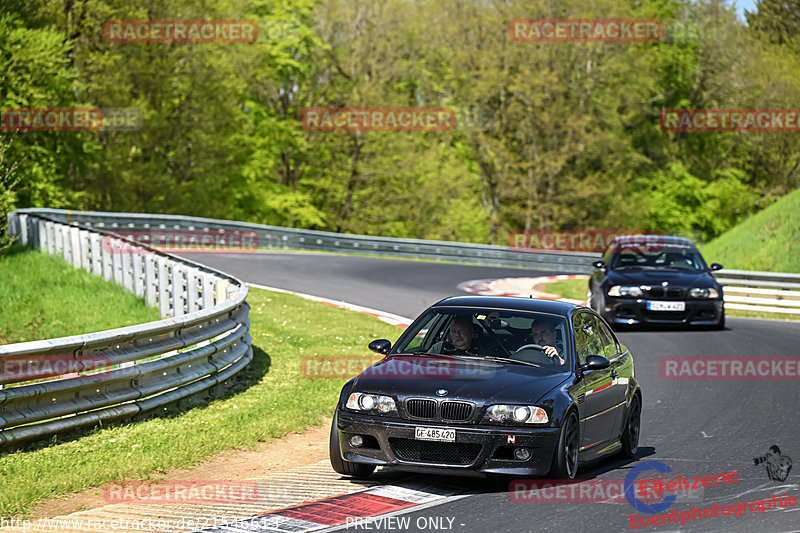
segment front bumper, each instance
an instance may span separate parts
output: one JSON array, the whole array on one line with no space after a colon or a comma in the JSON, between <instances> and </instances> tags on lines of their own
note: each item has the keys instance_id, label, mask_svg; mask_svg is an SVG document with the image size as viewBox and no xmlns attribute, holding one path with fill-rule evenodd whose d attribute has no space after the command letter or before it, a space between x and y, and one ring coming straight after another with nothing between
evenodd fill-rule
<instances>
[{"instance_id":1,"label":"front bumper","mask_svg":"<svg viewBox=\"0 0 800 533\"><path fill-rule=\"evenodd\" d=\"M446 470L450 473L475 473L529 476L540 476L548 473L556 447L560 429L549 427L528 428L519 426L453 425L422 421L418 422L396 419L388 419L351 413L340 409L338 413L338 436L343 459L353 462L370 464L420 472L430 472ZM452 429L456 431L456 443L443 443L413 439L417 426ZM513 457L513 449L519 447L527 448L532 454L528 460L518 460ZM365 436L364 445L356 449L350 445L349 438L354 434Z\"/></svg>"},{"instance_id":2,"label":"front bumper","mask_svg":"<svg viewBox=\"0 0 800 533\"><path fill-rule=\"evenodd\" d=\"M702 325L713 326L718 324L723 313L724 305L722 300L677 300L685 302L685 311L652 311L647 309L647 301L675 302L676 300L661 300L642 298L636 299L605 296L605 306L602 313L608 322L616 324L665 324Z\"/></svg>"}]
</instances>

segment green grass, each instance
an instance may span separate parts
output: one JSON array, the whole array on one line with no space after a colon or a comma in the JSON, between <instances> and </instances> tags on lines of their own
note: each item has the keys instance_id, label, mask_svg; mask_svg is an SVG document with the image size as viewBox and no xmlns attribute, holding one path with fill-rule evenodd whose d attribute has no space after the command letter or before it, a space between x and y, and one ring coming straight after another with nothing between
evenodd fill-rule
<instances>
[{"instance_id":1,"label":"green grass","mask_svg":"<svg viewBox=\"0 0 800 533\"><path fill-rule=\"evenodd\" d=\"M301 374L301 360L307 356L356 355L360 358L379 359L366 348L368 342L377 338L397 339L402 330L369 316L307 300L291 295L251 289L248 297L255 359L247 387L224 398L169 418L156 418L137 423L97 429L75 440L49 444L0 456L0 516L25 516L36 502L110 482L131 479L157 479L170 468L192 466L210 458L217 452L237 448L252 449L258 444L320 423L323 416L331 416L339 393L346 379L308 379Z\"/></svg>"},{"instance_id":2,"label":"green grass","mask_svg":"<svg viewBox=\"0 0 800 533\"><path fill-rule=\"evenodd\" d=\"M549 283L545 285L545 291L556 294L561 298L572 299L582 301L586 300L588 285L587 279L568 279Z\"/></svg>"},{"instance_id":3,"label":"green grass","mask_svg":"<svg viewBox=\"0 0 800 533\"><path fill-rule=\"evenodd\" d=\"M49 255L15 245L0 252L0 333L0 344L4 344L59 337L104 330L156 320L160 318L156 309L147 307L144 301L115 284L105 282L102 278L72 267L59 257Z\"/></svg>"},{"instance_id":4,"label":"green grass","mask_svg":"<svg viewBox=\"0 0 800 533\"><path fill-rule=\"evenodd\" d=\"M728 269L754 270L763 271L800 273L800 188L782 198L774 204L748 218L716 239L701 247L701 251L707 262L718 262Z\"/></svg>"}]
</instances>

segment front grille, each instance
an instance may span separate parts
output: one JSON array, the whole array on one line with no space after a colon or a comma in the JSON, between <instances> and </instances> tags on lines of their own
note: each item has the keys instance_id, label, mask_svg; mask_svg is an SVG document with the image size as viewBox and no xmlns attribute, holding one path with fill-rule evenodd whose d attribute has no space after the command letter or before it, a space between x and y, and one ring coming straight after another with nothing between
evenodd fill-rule
<instances>
[{"instance_id":1,"label":"front grille","mask_svg":"<svg viewBox=\"0 0 800 533\"><path fill-rule=\"evenodd\" d=\"M474 462L481 450L481 445L477 443L458 443L423 441L399 438L390 438L389 442L394 454L400 459L408 461L429 463L467 465Z\"/></svg>"},{"instance_id":2,"label":"front grille","mask_svg":"<svg viewBox=\"0 0 800 533\"><path fill-rule=\"evenodd\" d=\"M406 408L408 413L411 417L427 419L434 419L436 415L436 400L420 399L411 399L406 402Z\"/></svg>"},{"instance_id":3,"label":"front grille","mask_svg":"<svg viewBox=\"0 0 800 533\"><path fill-rule=\"evenodd\" d=\"M472 404L464 402L448 401L444 401L441 406L441 417L443 420L454 421L462 421L469 420L472 414L473 407Z\"/></svg>"},{"instance_id":4,"label":"front grille","mask_svg":"<svg viewBox=\"0 0 800 533\"><path fill-rule=\"evenodd\" d=\"M663 297L664 295L664 289L659 287L651 287L653 288L646 289L644 292L646 296L651 297Z\"/></svg>"},{"instance_id":5,"label":"front grille","mask_svg":"<svg viewBox=\"0 0 800 533\"><path fill-rule=\"evenodd\" d=\"M669 298L682 298L683 296L683 290L679 288L669 288L666 292L666 296Z\"/></svg>"}]
</instances>

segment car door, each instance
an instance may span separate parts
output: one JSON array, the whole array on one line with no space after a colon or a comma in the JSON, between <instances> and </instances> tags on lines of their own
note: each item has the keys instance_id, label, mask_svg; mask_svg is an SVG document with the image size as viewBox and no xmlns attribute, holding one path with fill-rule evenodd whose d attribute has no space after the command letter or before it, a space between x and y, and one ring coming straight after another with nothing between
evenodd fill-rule
<instances>
[{"instance_id":1,"label":"car door","mask_svg":"<svg viewBox=\"0 0 800 533\"><path fill-rule=\"evenodd\" d=\"M608 368L599 370L583 370L579 393L579 402L584 403L581 424L581 451L604 442L614 437L619 408L617 398L618 391L614 386L615 380L614 369L612 365ZM585 365L588 355L602 355L607 348L604 344L600 321L592 313L582 312L573 316L573 332L578 364Z\"/></svg>"}]
</instances>

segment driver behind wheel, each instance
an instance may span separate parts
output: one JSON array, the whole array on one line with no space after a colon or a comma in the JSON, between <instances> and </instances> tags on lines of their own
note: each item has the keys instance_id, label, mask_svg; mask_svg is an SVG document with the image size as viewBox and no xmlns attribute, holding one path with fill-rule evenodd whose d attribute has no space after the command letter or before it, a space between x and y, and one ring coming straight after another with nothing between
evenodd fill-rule
<instances>
[{"instance_id":1,"label":"driver behind wheel","mask_svg":"<svg viewBox=\"0 0 800 533\"><path fill-rule=\"evenodd\" d=\"M552 359L557 357L558 364L563 365L566 360L559 354L556 329L552 324L535 319L531 326L531 336L534 344L541 345L546 356Z\"/></svg>"}]
</instances>

